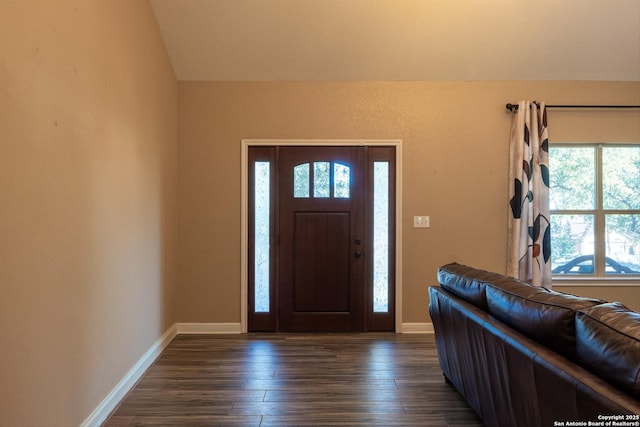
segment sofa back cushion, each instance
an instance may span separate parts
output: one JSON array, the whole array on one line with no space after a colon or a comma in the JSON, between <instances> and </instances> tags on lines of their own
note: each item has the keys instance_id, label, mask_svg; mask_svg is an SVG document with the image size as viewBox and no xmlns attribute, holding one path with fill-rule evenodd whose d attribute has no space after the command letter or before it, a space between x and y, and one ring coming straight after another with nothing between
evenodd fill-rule
<instances>
[{"instance_id":1,"label":"sofa back cushion","mask_svg":"<svg viewBox=\"0 0 640 427\"><path fill-rule=\"evenodd\" d=\"M572 361L576 361L575 315L578 310L595 306L604 302L597 299L585 298L553 291L516 282L511 282L508 287L492 284L487 285L486 294L489 313L520 332L553 350Z\"/></svg>"},{"instance_id":2,"label":"sofa back cushion","mask_svg":"<svg viewBox=\"0 0 640 427\"><path fill-rule=\"evenodd\" d=\"M577 360L579 364L632 395L640 400L640 313L633 312L619 302L600 305L578 312L576 318L576 334Z\"/></svg>"},{"instance_id":3,"label":"sofa back cushion","mask_svg":"<svg viewBox=\"0 0 640 427\"><path fill-rule=\"evenodd\" d=\"M485 292L486 284L490 282L494 283L515 280L499 274L479 269L456 263L450 263L439 268L437 276L440 286L466 301L471 303L486 311L488 310Z\"/></svg>"}]
</instances>

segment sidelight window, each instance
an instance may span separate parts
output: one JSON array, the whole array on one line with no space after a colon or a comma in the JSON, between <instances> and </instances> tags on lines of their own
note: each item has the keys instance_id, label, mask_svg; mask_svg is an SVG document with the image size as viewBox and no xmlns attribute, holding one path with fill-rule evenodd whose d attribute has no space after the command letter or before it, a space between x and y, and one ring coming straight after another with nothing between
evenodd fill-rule
<instances>
[{"instance_id":1,"label":"sidelight window","mask_svg":"<svg viewBox=\"0 0 640 427\"><path fill-rule=\"evenodd\" d=\"M255 295L254 312L269 312L270 308L269 300L270 276L270 162L266 161L256 161L254 167L255 171L254 198L254 208L255 212L254 227L254 277Z\"/></svg>"},{"instance_id":2,"label":"sidelight window","mask_svg":"<svg viewBox=\"0 0 640 427\"><path fill-rule=\"evenodd\" d=\"M373 305L373 312L388 312L389 300L389 268L390 264L389 259L389 162L385 161L374 161L373 204L373 292L374 296Z\"/></svg>"}]
</instances>

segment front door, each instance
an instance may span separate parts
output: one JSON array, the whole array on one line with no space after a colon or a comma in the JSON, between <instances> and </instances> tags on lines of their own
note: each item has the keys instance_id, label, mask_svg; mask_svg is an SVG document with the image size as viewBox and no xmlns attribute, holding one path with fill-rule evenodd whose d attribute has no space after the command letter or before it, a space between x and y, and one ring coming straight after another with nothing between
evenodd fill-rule
<instances>
[{"instance_id":1,"label":"front door","mask_svg":"<svg viewBox=\"0 0 640 427\"><path fill-rule=\"evenodd\" d=\"M288 146L255 146L248 149L248 231L247 275L248 279L248 331L313 331L326 332L349 331L395 331L395 147L389 146Z\"/></svg>"},{"instance_id":2,"label":"front door","mask_svg":"<svg viewBox=\"0 0 640 427\"><path fill-rule=\"evenodd\" d=\"M363 147L281 147L279 161L279 241L277 257L279 261L279 322L281 331L361 331L363 327L363 185Z\"/></svg>"}]
</instances>

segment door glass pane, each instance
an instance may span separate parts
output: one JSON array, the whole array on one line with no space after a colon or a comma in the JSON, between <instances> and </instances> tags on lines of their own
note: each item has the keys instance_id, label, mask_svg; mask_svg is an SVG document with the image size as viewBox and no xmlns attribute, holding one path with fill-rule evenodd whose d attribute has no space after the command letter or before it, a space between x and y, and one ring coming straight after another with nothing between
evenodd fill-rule
<instances>
[{"instance_id":1,"label":"door glass pane","mask_svg":"<svg viewBox=\"0 0 640 427\"><path fill-rule=\"evenodd\" d=\"M640 274L640 214L611 214L606 216L605 255L605 274Z\"/></svg>"},{"instance_id":2,"label":"door glass pane","mask_svg":"<svg viewBox=\"0 0 640 427\"><path fill-rule=\"evenodd\" d=\"M309 190L310 180L309 176L310 168L309 163L304 163L294 167L294 198L309 198Z\"/></svg>"},{"instance_id":3,"label":"door glass pane","mask_svg":"<svg viewBox=\"0 0 640 427\"><path fill-rule=\"evenodd\" d=\"M350 167L346 165L338 163L334 163L334 198L350 198Z\"/></svg>"},{"instance_id":4,"label":"door glass pane","mask_svg":"<svg viewBox=\"0 0 640 427\"><path fill-rule=\"evenodd\" d=\"M631 146L627 147L602 147L603 173L602 179L603 183L603 205L604 209L615 209L619 210L640 209L640 146Z\"/></svg>"},{"instance_id":5,"label":"door glass pane","mask_svg":"<svg viewBox=\"0 0 640 427\"><path fill-rule=\"evenodd\" d=\"M596 186L595 147L552 147L549 151L550 187L550 210L571 210L594 209L596 202ZM554 241L554 251L556 250Z\"/></svg>"},{"instance_id":6,"label":"door glass pane","mask_svg":"<svg viewBox=\"0 0 640 427\"><path fill-rule=\"evenodd\" d=\"M552 270L553 274L586 274L590 275L594 274L594 216L589 214L581 215L565 215L555 214L551 216L551 237L553 244Z\"/></svg>"},{"instance_id":7,"label":"door glass pane","mask_svg":"<svg viewBox=\"0 0 640 427\"><path fill-rule=\"evenodd\" d=\"M330 197L330 162L314 162L314 198L326 198Z\"/></svg>"},{"instance_id":8,"label":"door glass pane","mask_svg":"<svg viewBox=\"0 0 640 427\"><path fill-rule=\"evenodd\" d=\"M270 258L269 260L270 248L270 162L257 161L255 164L255 170L254 219L255 226L254 233L254 289L255 301L254 308L255 312L269 312L270 266Z\"/></svg>"},{"instance_id":9,"label":"door glass pane","mask_svg":"<svg viewBox=\"0 0 640 427\"><path fill-rule=\"evenodd\" d=\"M386 160L382 162L374 162L373 213L373 290L374 297L373 306L373 312L388 312L389 299L388 295L389 291L389 185L389 164Z\"/></svg>"}]
</instances>

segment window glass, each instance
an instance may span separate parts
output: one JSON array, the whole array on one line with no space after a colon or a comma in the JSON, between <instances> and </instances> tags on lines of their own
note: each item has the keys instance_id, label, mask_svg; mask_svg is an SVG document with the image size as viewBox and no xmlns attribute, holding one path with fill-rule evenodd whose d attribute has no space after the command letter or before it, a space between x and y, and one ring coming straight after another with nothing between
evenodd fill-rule
<instances>
[{"instance_id":1,"label":"window glass","mask_svg":"<svg viewBox=\"0 0 640 427\"><path fill-rule=\"evenodd\" d=\"M622 210L635 209L640 209L640 146L636 147L603 147L602 151L603 163L602 173L603 189L603 209L610 209Z\"/></svg>"},{"instance_id":2,"label":"window glass","mask_svg":"<svg viewBox=\"0 0 640 427\"><path fill-rule=\"evenodd\" d=\"M389 162L385 161L374 162L373 211L373 290L374 295L373 308L373 312L388 312L389 299L388 295L389 291Z\"/></svg>"},{"instance_id":3,"label":"window glass","mask_svg":"<svg viewBox=\"0 0 640 427\"><path fill-rule=\"evenodd\" d=\"M256 161L255 168L254 183L255 181L254 208L255 225L254 234L254 286L255 304L254 308L255 312L269 312L270 266L269 252L270 244L270 162Z\"/></svg>"},{"instance_id":4,"label":"window glass","mask_svg":"<svg viewBox=\"0 0 640 427\"><path fill-rule=\"evenodd\" d=\"M294 167L294 198L308 198L310 193L309 194L310 179L309 177L310 173L310 167L309 163L304 163Z\"/></svg>"},{"instance_id":5,"label":"window glass","mask_svg":"<svg viewBox=\"0 0 640 427\"><path fill-rule=\"evenodd\" d=\"M606 214L605 239L606 263L605 274L640 274L640 214Z\"/></svg>"},{"instance_id":6,"label":"window glass","mask_svg":"<svg viewBox=\"0 0 640 427\"><path fill-rule=\"evenodd\" d=\"M550 184L550 209L576 210L583 209L594 209L596 205L596 188L595 147L591 146L581 147L567 147L551 148L549 154Z\"/></svg>"},{"instance_id":7,"label":"window glass","mask_svg":"<svg viewBox=\"0 0 640 427\"><path fill-rule=\"evenodd\" d=\"M561 215L556 214L551 216L552 256L552 270L553 274L594 274L594 215Z\"/></svg>"},{"instance_id":8,"label":"window glass","mask_svg":"<svg viewBox=\"0 0 640 427\"><path fill-rule=\"evenodd\" d=\"M332 198L331 187L333 181L333 197L338 198L350 198L350 166L339 163L333 163L333 169L331 162L313 162L313 181L311 184L310 171L310 163L301 164L294 167L294 198L308 198L312 192L314 198ZM312 183L314 189L310 189Z\"/></svg>"},{"instance_id":9,"label":"window glass","mask_svg":"<svg viewBox=\"0 0 640 427\"><path fill-rule=\"evenodd\" d=\"M314 184L313 194L315 198L330 198L330 162L314 162L314 179L313 186Z\"/></svg>"},{"instance_id":10,"label":"window glass","mask_svg":"<svg viewBox=\"0 0 640 427\"><path fill-rule=\"evenodd\" d=\"M346 165L339 163L334 163L334 197L339 198L350 198L350 167Z\"/></svg>"}]
</instances>

